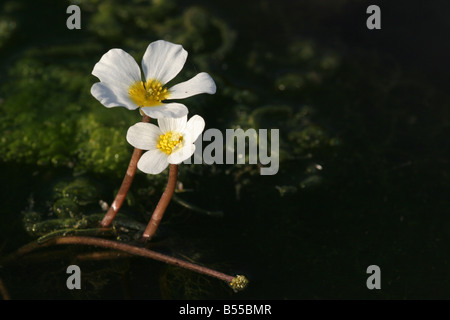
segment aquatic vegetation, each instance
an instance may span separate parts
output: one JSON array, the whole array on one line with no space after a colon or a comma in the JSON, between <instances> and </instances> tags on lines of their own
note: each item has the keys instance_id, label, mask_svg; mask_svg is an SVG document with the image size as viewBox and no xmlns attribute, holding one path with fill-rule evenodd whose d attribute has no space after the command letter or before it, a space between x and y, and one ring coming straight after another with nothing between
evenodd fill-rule
<instances>
[{"instance_id":1,"label":"aquatic vegetation","mask_svg":"<svg viewBox=\"0 0 450 320\"><path fill-rule=\"evenodd\" d=\"M338 145L332 133L313 116L317 109L310 97L339 66L339 59L333 54L326 53L312 41L296 41L274 53L274 46L260 44L243 48L237 41L239 32L227 21L202 6L178 6L175 1L86 1L79 5L89 14L83 22L89 33L72 44L51 43L47 46L26 46L7 68L8 80L1 87L0 128L4 134L0 140L0 158L4 163L27 164L39 171L49 168L66 169L73 176L70 182L60 184L48 198L41 199L47 206L24 211L23 226L31 237L45 243L63 236L93 235L113 238L127 244L135 243L141 236L164 187L169 178L170 172L146 176L138 171L132 188L123 196L124 205L104 233L99 235L95 230L108 208L100 207L99 200L118 210L112 198L119 193L120 179L127 169L133 150L125 139L128 128L136 124L140 115L125 108L104 109L89 93L94 79L90 73L98 58L111 47L127 48L129 67L140 69L135 62L148 47L149 42L161 38L183 45L191 53L186 64L179 63L180 72L176 77L186 86L191 78L202 81L188 91L213 93L211 79L203 74L196 79L197 70L208 70L219 89L213 98L202 96L185 97L182 87L168 87L165 80L140 79L140 70L135 70L133 81L123 88L128 107L150 110L165 99L184 98L191 113L201 114L210 127L222 128L280 128L280 173L268 183L258 176L258 165L184 165L179 168L178 179L193 191L178 194L178 199L170 209L162 232L176 229L182 239L183 221L190 219L190 228L200 237L205 237L207 223L198 221L195 212L220 211L221 215L211 215L225 225L239 211L241 224L230 229L244 230L267 218L267 213L259 207L258 211L241 206L244 200L261 201L269 194L285 198L322 184L323 170L311 171L310 167L319 163L327 167L323 155ZM95 177L103 188L101 192L79 176ZM96 73L102 83L107 74ZM111 59L107 65L115 64L117 60ZM174 96L166 96L172 89ZM231 243L237 240L226 238Z\"/></svg>"},{"instance_id":2,"label":"aquatic vegetation","mask_svg":"<svg viewBox=\"0 0 450 320\"><path fill-rule=\"evenodd\" d=\"M129 128L127 135L127 141L136 148L148 151L142 155L137 165L138 169L146 173L153 174L159 174L170 164L179 164L192 156L195 150L194 143L202 132L205 125L204 119L196 114L187 121L187 116L175 119L171 118L162 118L158 119L158 127L152 124L138 123Z\"/></svg>"},{"instance_id":3,"label":"aquatic vegetation","mask_svg":"<svg viewBox=\"0 0 450 320\"><path fill-rule=\"evenodd\" d=\"M131 56L121 49L111 49L95 64L92 74L102 80L91 87L91 94L98 100L107 107L125 106L129 111L138 108L143 117L142 123L135 125L128 130L127 139L135 148L123 181L114 201L102 221L100 226L108 227L112 222L119 211L133 181L137 166L146 173L159 174L171 163L169 178L166 190L163 194L143 235L148 241L152 238L158 227L167 206L174 192L178 173L178 164L191 156L195 150L194 142L203 130L204 126L204 119L196 115L187 123L186 116L188 110L185 105L173 102L165 103L166 99L180 99L203 93L215 94L216 90L216 84L207 73L203 72L188 80L167 89L163 86L177 75L183 67L187 58L187 51L181 46L163 40L159 40L149 44L143 56L142 63L145 81L140 81L141 76L139 67ZM150 116L158 118L162 131L152 124L148 124ZM142 157L142 149L148 150Z\"/></svg>"},{"instance_id":4,"label":"aquatic vegetation","mask_svg":"<svg viewBox=\"0 0 450 320\"><path fill-rule=\"evenodd\" d=\"M186 61L188 53L183 47L163 40L159 40L149 44L142 58L142 69L144 73L144 82L139 68L132 56L121 49L112 49L107 52L94 67L92 73L102 81L94 84L90 91L94 97L107 107L123 106L130 110L139 109L142 113L154 118L171 117L175 118L187 115L188 110L185 105L175 102L165 102L166 100L181 99L203 93L215 94L216 90L216 85L210 76L204 72L198 74L191 79L168 88L166 84L174 78L182 69Z\"/></svg>"}]
</instances>

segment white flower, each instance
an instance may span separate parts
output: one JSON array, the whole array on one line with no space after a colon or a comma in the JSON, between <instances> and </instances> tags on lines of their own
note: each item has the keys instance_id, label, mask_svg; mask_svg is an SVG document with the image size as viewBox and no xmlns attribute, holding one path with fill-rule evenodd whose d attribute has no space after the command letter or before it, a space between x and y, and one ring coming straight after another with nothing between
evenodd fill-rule
<instances>
[{"instance_id":1,"label":"white flower","mask_svg":"<svg viewBox=\"0 0 450 320\"><path fill-rule=\"evenodd\" d=\"M143 80L140 69L133 57L121 49L112 49L107 52L94 67L92 74L101 80L91 87L91 94L106 107L124 106L128 109L133 110L140 107L142 112L152 118L181 117L188 114L188 108L181 103L171 102L165 102L165 100L180 99L203 93L214 94L216 90L216 86L212 78L205 72L200 73L189 80L175 85L169 88L165 85L180 72L184 65L188 54L181 46L162 40L151 42L147 48L142 59Z\"/></svg>"},{"instance_id":2,"label":"white flower","mask_svg":"<svg viewBox=\"0 0 450 320\"><path fill-rule=\"evenodd\" d=\"M201 116L195 115L187 121L187 116L176 118L158 118L158 126L150 123L139 122L129 128L127 134L127 141L136 148L143 150L148 150L143 154L138 162L137 167L142 171L149 174L158 174L164 170L169 164L178 164L192 156L195 150L194 142L202 132L205 126L204 120Z\"/></svg>"}]
</instances>

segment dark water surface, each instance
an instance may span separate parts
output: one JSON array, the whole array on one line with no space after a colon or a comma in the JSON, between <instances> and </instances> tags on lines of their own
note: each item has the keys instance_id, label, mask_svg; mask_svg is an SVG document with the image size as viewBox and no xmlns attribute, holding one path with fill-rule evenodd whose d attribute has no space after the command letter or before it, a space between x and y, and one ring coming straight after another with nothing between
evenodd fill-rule
<instances>
[{"instance_id":1,"label":"dark water surface","mask_svg":"<svg viewBox=\"0 0 450 320\"><path fill-rule=\"evenodd\" d=\"M110 48L123 48L139 61L149 42L162 39L182 44L190 53L180 81L202 71L210 73L218 85L217 93L185 99L191 113L204 117L208 128L278 128L280 132L280 166L277 175L263 177L254 165L181 165L179 179L187 191L176 195L201 211L174 201L169 206L154 249L233 275L242 273L251 281L246 291L235 293L218 280L147 259L123 257L98 260L82 255L101 251L97 248L63 246L39 250L19 260L0 262L0 275L12 299L429 299L447 299L450 286L448 247L450 243L449 187L450 81L448 2L390 1L220 1L80 1L82 30L67 30L66 25L68 1L7 1L1 4L0 15L0 158L1 164L0 255L6 257L41 235L26 229L35 222L69 217L75 219L102 212L99 201L111 203L124 175L132 150L124 138L128 127L141 120L138 113L119 108L106 109L90 95L90 86L98 80L90 74L95 63ZM154 178L138 173L121 213L137 226L145 225L165 185L168 172ZM366 29L366 7L375 3L381 7L382 30ZM82 271L82 290L68 290L66 267L71 264L78 264ZM368 266L377 264L381 271L381 290L369 290L366 285ZM43 233L62 229L61 225L47 226ZM133 235L123 235L122 241L133 243ZM204 214L221 211L221 216Z\"/></svg>"}]
</instances>

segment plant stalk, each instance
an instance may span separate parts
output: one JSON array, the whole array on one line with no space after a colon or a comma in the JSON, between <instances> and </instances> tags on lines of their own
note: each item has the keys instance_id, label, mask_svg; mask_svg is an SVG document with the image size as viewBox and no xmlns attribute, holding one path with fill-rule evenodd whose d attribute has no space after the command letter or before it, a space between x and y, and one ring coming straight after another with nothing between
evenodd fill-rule
<instances>
[{"instance_id":1,"label":"plant stalk","mask_svg":"<svg viewBox=\"0 0 450 320\"><path fill-rule=\"evenodd\" d=\"M122 183L120 188L114 200L101 222L101 227L106 227L110 226L116 215L119 211L124 201L133 181L137 168L137 164L141 156L143 151L140 149L135 148L132 155L129 165ZM150 121L150 117L143 115L142 122L148 123Z\"/></svg>"},{"instance_id":2,"label":"plant stalk","mask_svg":"<svg viewBox=\"0 0 450 320\"><path fill-rule=\"evenodd\" d=\"M151 240L155 233L162 219L166 209L170 202L175 191L178 174L178 165L174 164L170 164L169 169L169 176L167 185L165 190L160 199L144 232L142 238L146 241Z\"/></svg>"},{"instance_id":3,"label":"plant stalk","mask_svg":"<svg viewBox=\"0 0 450 320\"><path fill-rule=\"evenodd\" d=\"M153 259L158 261L176 266L209 276L225 281L236 291L243 290L247 283L247 280L242 276L238 276L234 277L218 271L209 268L185 261L151 250L115 241L100 238L80 236L62 236L53 238L41 244L36 241L30 243L22 247L2 261L3 264L7 264L23 256L41 248L56 245L80 245L95 246L120 251L129 254ZM6 300L9 296L5 289L0 291Z\"/></svg>"}]
</instances>

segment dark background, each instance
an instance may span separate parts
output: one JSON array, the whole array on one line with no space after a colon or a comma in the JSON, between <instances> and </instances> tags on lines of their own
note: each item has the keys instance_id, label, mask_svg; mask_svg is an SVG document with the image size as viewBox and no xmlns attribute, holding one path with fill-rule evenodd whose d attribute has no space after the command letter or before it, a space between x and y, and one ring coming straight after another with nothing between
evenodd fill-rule
<instances>
[{"instance_id":1,"label":"dark background","mask_svg":"<svg viewBox=\"0 0 450 320\"><path fill-rule=\"evenodd\" d=\"M117 262L90 262L80 266L98 280L99 291L73 293L54 289L66 281L64 270L71 252L60 261L28 262L14 269L3 266L3 279L13 298L26 299L52 298L211 299L447 299L450 285L448 246L450 242L449 190L449 70L449 3L444 1L322 1L187 1L180 5L181 9L198 4L226 23L237 35L233 48L223 61L229 65L225 78L242 88L269 93L250 108L256 108L263 99L273 99L272 104L287 98L279 92L271 97L268 79L280 72L298 68L279 61L274 72L269 59L259 59L267 78L244 68L246 53L257 48L277 55L295 39L308 39L324 52L332 51L339 56L340 66L319 85L288 97L295 107L297 101L315 106L313 120L341 142L337 148L318 152L317 161L323 165L322 183L312 188L301 188L299 183L306 164L303 160L290 159L280 163L280 174L270 177L252 175L242 189L239 201L232 196L237 181L226 175L215 175L206 171L197 177L202 195L192 196L201 206L222 210L226 213L221 221L195 216L174 221L161 250L167 253L177 253L231 274L245 274L251 283L245 291L235 294L218 282L180 270L167 269L159 263L136 258ZM67 3L58 1L23 2L15 17L21 25L0 52L2 86L8 82L7 71L27 48L64 43L80 43L96 40L84 27L93 11L84 16L82 2L82 30L69 31L65 27ZM16 215L24 209L30 193L42 187L45 175L69 174L63 169L12 160L2 160L1 216L3 253L8 254L29 241L25 236L14 242L8 230L19 231L21 222ZM226 120L227 101L219 98L217 109L203 109L205 118L212 125L233 123L233 116ZM368 30L366 9L371 3L381 7L381 30ZM378 265L381 269L381 290L368 290L366 285L368 265ZM294 192L282 197L275 187L282 185L297 186ZM162 279L177 283L165 291ZM106 41L101 44L106 49L119 45ZM121 178L108 177L112 184L119 185ZM100 55L85 58L95 63ZM212 73L221 77L219 68ZM4 100L8 99L7 92L2 92ZM188 291L185 287L201 289Z\"/></svg>"}]
</instances>

